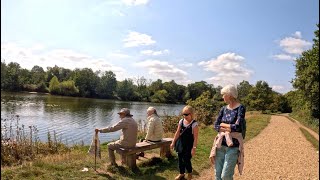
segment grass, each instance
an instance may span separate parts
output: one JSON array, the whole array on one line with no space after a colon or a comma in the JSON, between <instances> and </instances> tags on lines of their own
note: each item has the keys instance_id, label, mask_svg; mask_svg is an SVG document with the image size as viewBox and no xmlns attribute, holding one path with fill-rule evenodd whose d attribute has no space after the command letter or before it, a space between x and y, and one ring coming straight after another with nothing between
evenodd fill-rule
<instances>
[{"instance_id":1,"label":"grass","mask_svg":"<svg viewBox=\"0 0 320 180\"><path fill-rule=\"evenodd\" d=\"M319 134L319 119L311 119L306 118L303 116L296 114L294 114L290 113L288 117L293 118L298 121L305 126L311 129L318 134Z\"/></svg>"},{"instance_id":2,"label":"grass","mask_svg":"<svg viewBox=\"0 0 320 180\"><path fill-rule=\"evenodd\" d=\"M308 141L313 145L313 147L319 151L319 141L305 129L301 127L299 128Z\"/></svg>"},{"instance_id":3,"label":"grass","mask_svg":"<svg viewBox=\"0 0 320 180\"><path fill-rule=\"evenodd\" d=\"M179 173L177 156L175 152L173 152L173 157L169 159L156 157L150 159L138 164L138 168L133 170L120 166L107 166L108 161L107 143L100 144L102 159L97 159L97 168L99 172L94 172L94 156L87 154L89 147L87 146L77 146L72 148L69 152L57 155L48 155L41 158L37 158L33 161L25 162L19 166L7 167L1 167L1 178L6 179L134 179L153 179L157 180L172 179ZM195 157L191 159L194 170L193 174L195 176L205 169L210 168L209 156L214 138L216 134L212 126L201 126L199 133L198 145ZM245 142L258 135L270 122L270 115L247 112L247 130ZM159 150L146 151L146 153L155 153L159 154ZM85 167L89 168L89 171L85 172L80 171ZM173 137L172 133L166 137ZM117 160L120 159L116 153Z\"/></svg>"}]
</instances>

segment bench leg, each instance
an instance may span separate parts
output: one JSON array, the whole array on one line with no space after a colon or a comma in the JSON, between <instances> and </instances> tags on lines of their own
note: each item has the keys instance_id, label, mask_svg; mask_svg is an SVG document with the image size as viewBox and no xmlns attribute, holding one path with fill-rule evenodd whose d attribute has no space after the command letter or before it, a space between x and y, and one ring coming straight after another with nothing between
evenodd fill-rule
<instances>
[{"instance_id":1,"label":"bench leg","mask_svg":"<svg viewBox=\"0 0 320 180\"><path fill-rule=\"evenodd\" d=\"M122 154L120 155L121 157L121 164L124 165L126 164L127 160L126 161L126 156Z\"/></svg>"},{"instance_id":2,"label":"bench leg","mask_svg":"<svg viewBox=\"0 0 320 180\"><path fill-rule=\"evenodd\" d=\"M136 168L136 154L129 154L131 155L127 155L126 159L126 163L128 167L132 169L135 168Z\"/></svg>"},{"instance_id":3,"label":"bench leg","mask_svg":"<svg viewBox=\"0 0 320 180\"><path fill-rule=\"evenodd\" d=\"M167 157L168 158L172 156L170 149L170 146L162 146L160 149L160 156L163 157Z\"/></svg>"}]
</instances>

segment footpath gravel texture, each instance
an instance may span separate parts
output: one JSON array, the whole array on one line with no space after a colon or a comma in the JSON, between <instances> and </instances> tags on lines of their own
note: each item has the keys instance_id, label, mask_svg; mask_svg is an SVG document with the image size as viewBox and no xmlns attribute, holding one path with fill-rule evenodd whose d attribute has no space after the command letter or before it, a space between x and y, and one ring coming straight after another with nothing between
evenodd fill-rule
<instances>
[{"instance_id":1,"label":"footpath gravel texture","mask_svg":"<svg viewBox=\"0 0 320 180\"><path fill-rule=\"evenodd\" d=\"M236 166L234 178L236 180L304 180L319 180L319 155L316 149L305 138L299 129L299 124L293 122L282 116L272 116L269 125L256 137L245 143L245 162L243 174L240 176ZM214 169L212 167L200 173L200 176L195 177L194 179L201 180L214 180ZM250 132L250 129L246 130Z\"/></svg>"}]
</instances>

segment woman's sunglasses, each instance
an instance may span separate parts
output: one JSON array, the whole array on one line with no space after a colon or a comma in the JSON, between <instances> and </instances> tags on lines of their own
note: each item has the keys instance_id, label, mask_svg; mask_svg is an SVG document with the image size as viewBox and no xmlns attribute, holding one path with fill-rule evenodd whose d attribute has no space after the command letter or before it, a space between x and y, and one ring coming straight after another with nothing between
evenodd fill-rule
<instances>
[{"instance_id":1,"label":"woman's sunglasses","mask_svg":"<svg viewBox=\"0 0 320 180\"><path fill-rule=\"evenodd\" d=\"M188 114L183 114L183 116L187 116L191 114L190 113Z\"/></svg>"}]
</instances>

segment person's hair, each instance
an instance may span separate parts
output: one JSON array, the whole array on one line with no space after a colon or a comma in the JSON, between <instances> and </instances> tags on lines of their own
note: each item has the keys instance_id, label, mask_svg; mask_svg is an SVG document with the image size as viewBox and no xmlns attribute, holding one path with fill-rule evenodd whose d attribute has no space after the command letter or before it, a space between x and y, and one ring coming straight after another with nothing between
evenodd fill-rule
<instances>
[{"instance_id":1,"label":"person's hair","mask_svg":"<svg viewBox=\"0 0 320 180\"><path fill-rule=\"evenodd\" d=\"M233 85L228 85L226 86L221 89L221 93L222 95L225 94L232 96L235 100L236 99L238 98L238 93L237 88Z\"/></svg>"},{"instance_id":2,"label":"person's hair","mask_svg":"<svg viewBox=\"0 0 320 180\"><path fill-rule=\"evenodd\" d=\"M186 109L189 110L189 111L191 114L192 119L195 119L196 115L195 114L195 110L192 106L188 105L183 108L181 113L184 113L182 112Z\"/></svg>"},{"instance_id":3,"label":"person's hair","mask_svg":"<svg viewBox=\"0 0 320 180\"><path fill-rule=\"evenodd\" d=\"M154 107L150 107L146 110L149 111L153 111L153 114L156 114L154 115L159 116L157 113L156 109Z\"/></svg>"}]
</instances>

